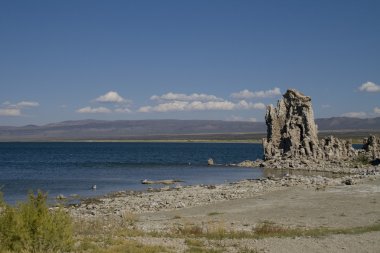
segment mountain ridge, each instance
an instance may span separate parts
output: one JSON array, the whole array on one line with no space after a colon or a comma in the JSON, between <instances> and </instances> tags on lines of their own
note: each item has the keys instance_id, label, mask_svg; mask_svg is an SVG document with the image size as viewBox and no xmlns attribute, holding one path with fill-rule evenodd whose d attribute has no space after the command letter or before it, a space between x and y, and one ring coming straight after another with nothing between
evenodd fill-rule
<instances>
[{"instance_id":1,"label":"mountain ridge","mask_svg":"<svg viewBox=\"0 0 380 253\"><path fill-rule=\"evenodd\" d=\"M0 141L37 140L49 140L53 139L62 140L78 140L93 139L97 140L118 139L124 139L141 137L144 138L165 136L184 135L195 136L209 134L214 135L229 134L252 133L266 133L266 127L265 122L232 121L214 120L189 120L167 119L143 120L116 120L112 121L87 119L85 120L72 120L46 124L42 125L10 126L0 126ZM334 117L330 118L321 118L315 120L318 127L319 131L373 131L380 130L380 117L363 119L343 117Z\"/></svg>"}]
</instances>

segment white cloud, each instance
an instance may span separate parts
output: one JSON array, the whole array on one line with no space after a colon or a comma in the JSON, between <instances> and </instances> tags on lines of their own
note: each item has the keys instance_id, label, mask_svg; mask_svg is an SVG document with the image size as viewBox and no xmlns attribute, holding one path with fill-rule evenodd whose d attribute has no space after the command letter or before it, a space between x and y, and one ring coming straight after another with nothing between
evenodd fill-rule
<instances>
[{"instance_id":1,"label":"white cloud","mask_svg":"<svg viewBox=\"0 0 380 253\"><path fill-rule=\"evenodd\" d=\"M22 110L25 109L32 107L36 107L40 105L39 104L38 102L30 101L22 101L14 104L8 101L5 102L1 104L3 105L0 108L0 116L21 116L22 114Z\"/></svg>"},{"instance_id":2,"label":"white cloud","mask_svg":"<svg viewBox=\"0 0 380 253\"><path fill-rule=\"evenodd\" d=\"M84 107L77 110L75 111L78 113L102 113L106 114L111 113L130 113L132 112L130 108L132 101L126 99L120 96L117 92L113 91L110 91L105 94L93 100L93 102L114 104L113 105L114 109L112 109L102 106L95 107L89 106Z\"/></svg>"},{"instance_id":3,"label":"white cloud","mask_svg":"<svg viewBox=\"0 0 380 253\"><path fill-rule=\"evenodd\" d=\"M269 90L263 91L259 91L253 92L246 89L236 93L232 93L231 96L232 97L237 99L241 99L260 98L265 98L274 97L282 94L279 88L275 87L275 88Z\"/></svg>"},{"instance_id":4,"label":"white cloud","mask_svg":"<svg viewBox=\"0 0 380 253\"><path fill-rule=\"evenodd\" d=\"M224 100L213 95L203 94L194 93L189 95L184 94L180 93L174 93L170 92L159 96L155 95L151 96L150 100L163 100L182 101L221 101Z\"/></svg>"},{"instance_id":5,"label":"white cloud","mask_svg":"<svg viewBox=\"0 0 380 253\"><path fill-rule=\"evenodd\" d=\"M93 108L93 107L88 106L86 107L81 108L76 111L78 113L110 113L113 112L109 109L105 107L97 107Z\"/></svg>"},{"instance_id":6,"label":"white cloud","mask_svg":"<svg viewBox=\"0 0 380 253\"><path fill-rule=\"evenodd\" d=\"M264 104L262 103L257 103L253 104L253 109L257 109L264 110L268 107Z\"/></svg>"},{"instance_id":7,"label":"white cloud","mask_svg":"<svg viewBox=\"0 0 380 253\"><path fill-rule=\"evenodd\" d=\"M323 104L320 106L324 109L332 108L331 107L331 105L327 104Z\"/></svg>"},{"instance_id":8,"label":"white cloud","mask_svg":"<svg viewBox=\"0 0 380 253\"><path fill-rule=\"evenodd\" d=\"M345 117L356 118L363 118L367 117L367 114L364 112L348 112L341 115L341 116Z\"/></svg>"},{"instance_id":9,"label":"white cloud","mask_svg":"<svg viewBox=\"0 0 380 253\"><path fill-rule=\"evenodd\" d=\"M109 103L126 103L127 101L127 100L120 96L117 92L113 91L109 91L109 92L95 99L96 102Z\"/></svg>"},{"instance_id":10,"label":"white cloud","mask_svg":"<svg viewBox=\"0 0 380 253\"><path fill-rule=\"evenodd\" d=\"M161 112L180 111L184 111L189 103L190 102L180 101L172 101L174 102L169 102L160 104L153 106L144 106L139 108L138 111L139 112L147 113L148 112Z\"/></svg>"},{"instance_id":11,"label":"white cloud","mask_svg":"<svg viewBox=\"0 0 380 253\"><path fill-rule=\"evenodd\" d=\"M243 100L238 102L239 103L234 103L230 101L225 100L223 101L210 101L206 102L198 101L172 101L164 103L159 104L154 106L144 106L139 108L138 112L144 112L142 113L153 112L160 112L181 111L194 111L217 110L227 110L250 109L265 109L265 105L262 103L249 103Z\"/></svg>"},{"instance_id":12,"label":"white cloud","mask_svg":"<svg viewBox=\"0 0 380 253\"><path fill-rule=\"evenodd\" d=\"M114 111L114 112L119 113L131 113L132 112L129 108L123 107L125 108L116 108Z\"/></svg>"},{"instance_id":13,"label":"white cloud","mask_svg":"<svg viewBox=\"0 0 380 253\"><path fill-rule=\"evenodd\" d=\"M18 108L0 108L0 116L20 116L21 114L21 110Z\"/></svg>"},{"instance_id":14,"label":"white cloud","mask_svg":"<svg viewBox=\"0 0 380 253\"><path fill-rule=\"evenodd\" d=\"M368 82L362 84L359 88L360 91L371 92L380 92L380 85L378 85L372 82L368 81Z\"/></svg>"},{"instance_id":15,"label":"white cloud","mask_svg":"<svg viewBox=\"0 0 380 253\"><path fill-rule=\"evenodd\" d=\"M139 107L138 111L143 113L152 112L159 112L182 111L194 111L217 110L228 110L251 109L265 109L266 106L262 103L253 103L242 100L237 102L233 102L217 97L213 95L206 94L200 93L202 94L195 93L187 95L187 94L169 92L160 96L155 95L151 96L151 100L157 101L157 105Z\"/></svg>"},{"instance_id":16,"label":"white cloud","mask_svg":"<svg viewBox=\"0 0 380 253\"><path fill-rule=\"evenodd\" d=\"M230 94L232 95L231 96L231 97L236 98L242 99L243 98L250 98L254 97L254 93L246 89L239 92Z\"/></svg>"},{"instance_id":17,"label":"white cloud","mask_svg":"<svg viewBox=\"0 0 380 253\"><path fill-rule=\"evenodd\" d=\"M193 110L232 110L234 109L236 105L233 103L229 101L211 101L207 102L195 101L193 102L191 102L188 106L188 110L192 111Z\"/></svg>"},{"instance_id":18,"label":"white cloud","mask_svg":"<svg viewBox=\"0 0 380 253\"><path fill-rule=\"evenodd\" d=\"M144 107L140 107L138 110L138 112L145 113L151 112L153 108L152 106L142 106Z\"/></svg>"},{"instance_id":19,"label":"white cloud","mask_svg":"<svg viewBox=\"0 0 380 253\"><path fill-rule=\"evenodd\" d=\"M261 103L255 103L247 102L244 100L242 100L235 104L235 109L257 109L264 110L266 108L265 104Z\"/></svg>"},{"instance_id":20,"label":"white cloud","mask_svg":"<svg viewBox=\"0 0 380 253\"><path fill-rule=\"evenodd\" d=\"M376 107L373 109L374 113L379 114L380 114L380 108L378 107Z\"/></svg>"},{"instance_id":21,"label":"white cloud","mask_svg":"<svg viewBox=\"0 0 380 253\"><path fill-rule=\"evenodd\" d=\"M38 107L39 105L39 103L38 102L30 101L22 101L18 103L15 106L19 108L30 107Z\"/></svg>"}]
</instances>

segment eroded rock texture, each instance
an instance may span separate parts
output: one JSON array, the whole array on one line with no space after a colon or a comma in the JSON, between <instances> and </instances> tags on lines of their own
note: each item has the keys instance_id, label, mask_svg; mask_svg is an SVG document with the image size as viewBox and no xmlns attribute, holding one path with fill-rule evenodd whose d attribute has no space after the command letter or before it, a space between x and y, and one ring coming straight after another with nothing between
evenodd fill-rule
<instances>
[{"instance_id":1,"label":"eroded rock texture","mask_svg":"<svg viewBox=\"0 0 380 253\"><path fill-rule=\"evenodd\" d=\"M352 146L352 141L350 140L345 140L339 139L333 136L329 136L320 140L319 145L320 150L321 158L325 160L335 161L344 160L348 160L354 158L358 153Z\"/></svg>"},{"instance_id":2,"label":"eroded rock texture","mask_svg":"<svg viewBox=\"0 0 380 253\"><path fill-rule=\"evenodd\" d=\"M364 139L363 142L363 148L367 157L371 159L379 159L380 157L380 139L373 135L368 136L370 137Z\"/></svg>"},{"instance_id":3,"label":"eroded rock texture","mask_svg":"<svg viewBox=\"0 0 380 253\"><path fill-rule=\"evenodd\" d=\"M338 139L333 136L329 136L319 141L317 127L314 120L311 98L293 89L289 89L283 96L283 99L279 100L276 108L272 106L268 106L266 115L267 133L267 138L263 140L264 154L264 158L266 161L270 160L281 161L281 163L290 163L291 167L301 163L308 164L311 162L332 161L337 162L350 160L354 158L358 155L358 151L353 148L351 141ZM366 150L374 154L372 159L379 157L380 147L379 141L374 137L370 137L366 142Z\"/></svg>"},{"instance_id":4,"label":"eroded rock texture","mask_svg":"<svg viewBox=\"0 0 380 253\"><path fill-rule=\"evenodd\" d=\"M267 130L267 138L263 140L265 160L278 157L312 157L317 158L319 154L318 146L317 127L314 121L311 98L293 89L289 89L278 103L275 109L271 104L267 109L266 118Z\"/></svg>"}]
</instances>

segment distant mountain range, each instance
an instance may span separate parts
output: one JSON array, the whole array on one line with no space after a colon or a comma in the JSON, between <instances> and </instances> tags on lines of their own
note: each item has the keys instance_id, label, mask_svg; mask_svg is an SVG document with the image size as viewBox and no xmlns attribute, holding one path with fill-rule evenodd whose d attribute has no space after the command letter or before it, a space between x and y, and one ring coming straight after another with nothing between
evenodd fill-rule
<instances>
[{"instance_id":1,"label":"distant mountain range","mask_svg":"<svg viewBox=\"0 0 380 253\"><path fill-rule=\"evenodd\" d=\"M152 140L159 139L196 139L203 136L217 136L228 135L233 138L241 134L262 134L266 132L266 126L264 122L229 121L209 120L122 120L112 121L90 120L80 120L78 121L67 121L39 126L33 125L29 125L20 127L8 126L0 126L0 141L20 141L81 140L117 140L121 139L140 140L148 139ZM316 119L319 131L380 131L380 117L364 119L341 117Z\"/></svg>"}]
</instances>

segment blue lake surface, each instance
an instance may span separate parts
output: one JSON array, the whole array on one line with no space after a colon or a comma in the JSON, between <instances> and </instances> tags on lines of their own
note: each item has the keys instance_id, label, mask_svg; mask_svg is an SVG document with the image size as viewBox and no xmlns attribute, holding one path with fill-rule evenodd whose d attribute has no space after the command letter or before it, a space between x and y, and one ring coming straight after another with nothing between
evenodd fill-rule
<instances>
[{"instance_id":1,"label":"blue lake surface","mask_svg":"<svg viewBox=\"0 0 380 253\"><path fill-rule=\"evenodd\" d=\"M40 189L49 193L52 198L60 194L67 196L74 194L78 194L83 197L102 195L110 192L124 190L143 190L150 186L140 184L142 179L158 180L169 179L177 179L184 180L184 184L213 184L225 182L231 182L247 178L259 178L262 174L262 170L221 166L207 167L207 159L211 157L218 164L238 163L244 160L253 160L263 157L262 144L213 143L67 143L0 143L0 187L6 201L10 204L25 199L28 191ZM96 191L89 190L94 183L98 186Z\"/></svg>"}]
</instances>

